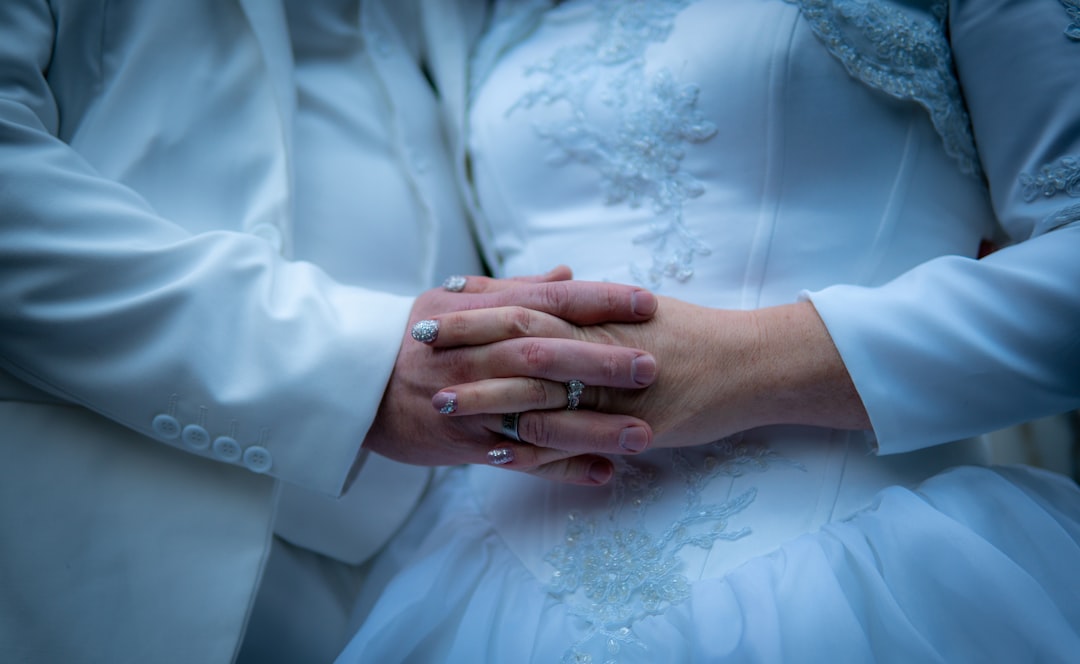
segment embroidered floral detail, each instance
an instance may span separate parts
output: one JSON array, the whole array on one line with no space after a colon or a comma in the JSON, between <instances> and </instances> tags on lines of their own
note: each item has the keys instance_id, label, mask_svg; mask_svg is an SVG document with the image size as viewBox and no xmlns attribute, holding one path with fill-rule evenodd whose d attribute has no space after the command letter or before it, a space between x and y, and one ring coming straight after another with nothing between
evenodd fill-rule
<instances>
[{"instance_id":1,"label":"embroidered floral detail","mask_svg":"<svg viewBox=\"0 0 1080 664\"><path fill-rule=\"evenodd\" d=\"M1052 197L1060 193L1064 193L1072 197L1080 197L1080 159L1073 157L1064 157L1053 163L1042 166L1036 174L1023 173L1018 178L1023 191L1024 201L1032 202L1041 196L1048 198Z\"/></svg>"},{"instance_id":2,"label":"embroidered floral detail","mask_svg":"<svg viewBox=\"0 0 1080 664\"><path fill-rule=\"evenodd\" d=\"M587 42L559 48L551 58L528 69L527 74L541 80L507 112L540 105L566 104L571 111L566 120L536 127L540 135L554 146L553 163L579 162L599 171L610 205L625 204L635 208L648 204L657 217L650 230L634 239L636 243L652 245L652 264L647 267L631 266L634 277L651 288L658 288L665 276L682 282L692 277L694 256L710 254L709 248L683 221L683 204L705 192L701 182L681 168L687 144L707 142L718 130L697 109L698 87L679 83L668 69L646 76L644 54L649 45L667 40L678 13L696 0L600 0L590 5L598 24ZM597 92L611 116L600 118L585 111L587 96ZM601 72L615 72L601 88L598 84Z\"/></svg>"},{"instance_id":3,"label":"embroidered floral detail","mask_svg":"<svg viewBox=\"0 0 1080 664\"><path fill-rule=\"evenodd\" d=\"M658 504L663 495L657 468L646 465L642 460L621 461L615 478L607 514L588 519L575 512L568 516L564 542L550 551L544 559L555 568L548 587L549 593L567 603L571 614L583 620L587 627L586 635L564 654L563 662L613 662L624 648L645 648L634 632L635 623L651 615L658 615L690 597L690 582L684 573L680 551L689 546L709 550L717 540L736 540L750 535L750 528L733 528L728 521L748 507L757 495L753 487L720 503L704 503L702 493L708 485L720 477L735 478L750 472L763 472L782 459L763 445L746 445L733 438L696 451L671 451L672 466L686 490L679 514L673 514L669 526L662 532L649 532L645 516L662 507Z\"/></svg>"},{"instance_id":4,"label":"embroidered floral detail","mask_svg":"<svg viewBox=\"0 0 1080 664\"><path fill-rule=\"evenodd\" d=\"M964 172L977 176L981 174L969 120L954 72L951 49L945 31L948 3L943 0L935 0L931 9L932 17L921 17L898 9L878 0L785 0L799 5L813 32L855 78L896 98L915 101L928 110L935 128L943 140L947 153L957 161Z\"/></svg>"},{"instance_id":5,"label":"embroidered floral detail","mask_svg":"<svg viewBox=\"0 0 1080 664\"><path fill-rule=\"evenodd\" d=\"M1080 0L1060 0L1072 22L1072 23L1066 27L1065 34L1068 38L1074 41L1080 41Z\"/></svg>"},{"instance_id":6,"label":"embroidered floral detail","mask_svg":"<svg viewBox=\"0 0 1080 664\"><path fill-rule=\"evenodd\" d=\"M1059 210L1047 217L1043 222L1041 226L1047 230L1051 230L1072 223L1080 222L1080 204L1076 204Z\"/></svg>"}]
</instances>

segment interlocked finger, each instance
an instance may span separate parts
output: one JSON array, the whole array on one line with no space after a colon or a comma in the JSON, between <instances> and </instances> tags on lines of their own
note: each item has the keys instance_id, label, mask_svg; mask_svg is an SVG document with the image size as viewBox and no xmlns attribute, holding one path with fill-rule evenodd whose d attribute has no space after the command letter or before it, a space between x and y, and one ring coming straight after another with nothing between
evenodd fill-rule
<instances>
[{"instance_id":1,"label":"interlocked finger","mask_svg":"<svg viewBox=\"0 0 1080 664\"><path fill-rule=\"evenodd\" d=\"M536 466L577 454L636 454L647 448L652 442L653 434L650 426L645 422L632 416L600 413L585 411L550 410L546 411L529 411L520 413L516 421L516 429L520 443L527 443L531 449L525 452L525 457L519 459L515 451L515 463L519 466ZM505 437L508 443L514 442L504 434L503 415L483 415L487 430Z\"/></svg>"},{"instance_id":2,"label":"interlocked finger","mask_svg":"<svg viewBox=\"0 0 1080 664\"><path fill-rule=\"evenodd\" d=\"M419 337L414 333L413 338L438 348L482 345L504 340L525 337L543 337L569 339L577 338L577 328L556 316L520 306L502 306L491 308L459 311L440 315L436 319L421 321L426 326L435 328L436 334Z\"/></svg>"},{"instance_id":3,"label":"interlocked finger","mask_svg":"<svg viewBox=\"0 0 1080 664\"><path fill-rule=\"evenodd\" d=\"M437 393L432 400L433 407L444 414L461 416L488 413L509 413L536 410L569 409L571 389L566 383L541 379L516 377L483 380L447 388ZM594 402L590 397L596 390L584 389L578 396L578 408L589 409Z\"/></svg>"}]
</instances>

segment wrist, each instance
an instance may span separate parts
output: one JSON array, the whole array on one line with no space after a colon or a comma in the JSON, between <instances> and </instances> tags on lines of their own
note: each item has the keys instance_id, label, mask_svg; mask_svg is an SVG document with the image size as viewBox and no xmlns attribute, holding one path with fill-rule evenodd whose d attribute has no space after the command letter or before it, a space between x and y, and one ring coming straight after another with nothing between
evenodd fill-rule
<instances>
[{"instance_id":1,"label":"wrist","mask_svg":"<svg viewBox=\"0 0 1080 664\"><path fill-rule=\"evenodd\" d=\"M845 429L870 429L869 419L848 372L822 320L810 302L805 301L748 312L753 320L755 345L751 355L748 392L754 395L754 416L758 424L798 424Z\"/></svg>"}]
</instances>

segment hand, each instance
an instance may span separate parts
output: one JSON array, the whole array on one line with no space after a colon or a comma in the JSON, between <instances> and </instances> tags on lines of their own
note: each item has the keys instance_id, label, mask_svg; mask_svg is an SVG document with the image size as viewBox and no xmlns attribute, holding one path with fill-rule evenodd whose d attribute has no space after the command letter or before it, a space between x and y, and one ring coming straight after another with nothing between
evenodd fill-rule
<instances>
[{"instance_id":1,"label":"hand","mask_svg":"<svg viewBox=\"0 0 1080 664\"><path fill-rule=\"evenodd\" d=\"M710 309L662 297L657 312L650 321L637 325L606 324L577 329L539 313L529 313L531 321L509 325L501 311L457 313L448 327L454 332L441 336L438 343L447 345L481 343L505 336L512 327L529 329L530 333L629 346L649 350L664 370L649 389L633 391L589 386L583 395L582 407L617 413L631 413L651 423L655 434L654 447L686 446L706 443L740 431L770 424L803 424L841 428L870 428L869 420L847 372L821 321L809 301L752 311ZM457 397L457 416L559 406L561 385L544 381L508 378L447 387L434 398L436 404L449 392Z\"/></svg>"},{"instance_id":2,"label":"hand","mask_svg":"<svg viewBox=\"0 0 1080 664\"><path fill-rule=\"evenodd\" d=\"M491 462L487 451L497 448L512 450L513 461L504 466L559 481L599 485L611 478L612 464L598 453L627 453L646 449L653 435L648 423L630 415L556 411L521 414L519 422L520 444L503 435L501 414L472 418L447 417L431 407L431 395L441 386L499 377L522 376L560 385L574 377L588 384L634 390L651 384L656 376L656 363L650 354L634 349L573 339L570 330L607 321L636 323L650 319L656 308L655 296L637 287L570 281L569 269L559 268L543 277L509 280L468 277L464 293L433 289L418 297L409 321L432 320L439 324L436 342L428 345L407 337L403 343L376 418L364 442L364 448L402 462L425 465ZM438 339L456 337L453 317L446 312L466 312L476 310L498 310L508 323L526 326L491 342L445 349ZM560 338L546 339L527 334L531 313L541 314L566 326ZM566 388L562 387L563 409L566 405Z\"/></svg>"}]
</instances>

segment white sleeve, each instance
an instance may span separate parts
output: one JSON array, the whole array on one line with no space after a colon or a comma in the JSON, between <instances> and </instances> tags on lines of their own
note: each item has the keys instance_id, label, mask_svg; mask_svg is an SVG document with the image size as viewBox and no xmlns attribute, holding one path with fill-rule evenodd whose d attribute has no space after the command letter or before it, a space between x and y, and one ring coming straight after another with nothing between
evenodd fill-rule
<instances>
[{"instance_id":1,"label":"white sleeve","mask_svg":"<svg viewBox=\"0 0 1080 664\"><path fill-rule=\"evenodd\" d=\"M982 433L1080 406L1080 207L1075 199L1080 191L1080 123L1080 44L1065 34L1074 15L1058 0L953 0L949 28L957 70L998 220L1016 244L980 260L948 256L929 261L881 287L836 286L809 295L835 342L868 411L881 453L903 452Z\"/></svg>"},{"instance_id":2,"label":"white sleeve","mask_svg":"<svg viewBox=\"0 0 1080 664\"><path fill-rule=\"evenodd\" d=\"M152 438L198 454L242 465L323 493L339 495L378 405L403 336L412 299L340 285L310 264L286 261L265 241L242 233L219 231L193 233L158 215L135 191L103 177L57 136L62 121L46 77L53 48L53 23L46 2L5 2L0 10L0 370L64 400L85 407Z\"/></svg>"}]
</instances>

